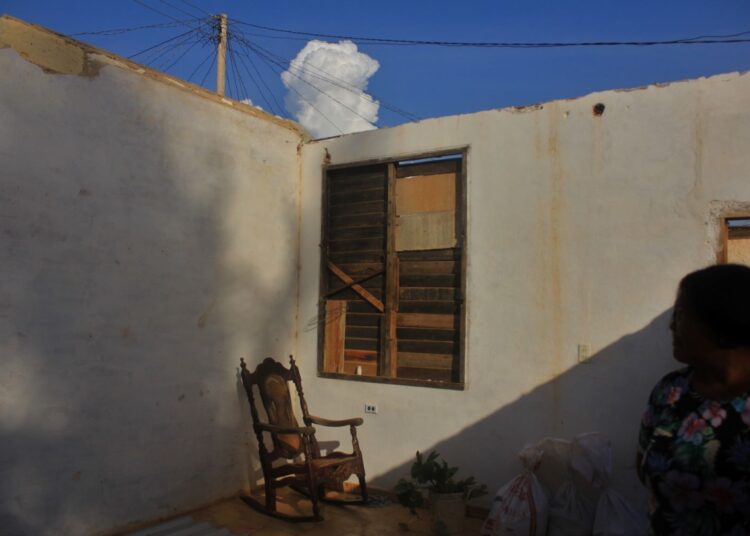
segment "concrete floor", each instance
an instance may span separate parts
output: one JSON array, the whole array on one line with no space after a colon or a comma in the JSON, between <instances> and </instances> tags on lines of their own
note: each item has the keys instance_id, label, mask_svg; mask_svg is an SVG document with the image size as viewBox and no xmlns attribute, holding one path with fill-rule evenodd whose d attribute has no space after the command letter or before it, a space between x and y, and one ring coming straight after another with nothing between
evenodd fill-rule
<instances>
[{"instance_id":1,"label":"concrete floor","mask_svg":"<svg viewBox=\"0 0 750 536\"><path fill-rule=\"evenodd\" d=\"M324 504L321 511L325 521L318 522L292 523L267 516L249 507L239 498L224 501L190 514L196 521L227 529L235 535L268 536L317 535L355 535L359 536L416 535L430 535L428 510L419 511L419 517L411 515L406 509L397 504L376 497L373 505L363 506L343 506ZM310 504L308 500L293 492L285 492L283 498L283 510L310 513ZM466 517L463 534L474 535L479 533L482 520Z\"/></svg>"}]
</instances>

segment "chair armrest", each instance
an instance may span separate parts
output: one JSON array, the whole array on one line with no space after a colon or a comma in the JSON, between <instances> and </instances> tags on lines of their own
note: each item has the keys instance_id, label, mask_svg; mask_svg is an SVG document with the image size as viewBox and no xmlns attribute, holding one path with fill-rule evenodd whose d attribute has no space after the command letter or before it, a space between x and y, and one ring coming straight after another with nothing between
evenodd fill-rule
<instances>
[{"instance_id":1,"label":"chair armrest","mask_svg":"<svg viewBox=\"0 0 750 536\"><path fill-rule=\"evenodd\" d=\"M286 427L264 423L259 423L254 426L260 430L271 433L291 434L315 435L315 429L309 426L299 427Z\"/></svg>"},{"instance_id":2,"label":"chair armrest","mask_svg":"<svg viewBox=\"0 0 750 536\"><path fill-rule=\"evenodd\" d=\"M333 427L354 426L359 426L363 424L363 418L354 418L339 420L331 420L318 417L311 415L309 417L310 422L323 426Z\"/></svg>"}]
</instances>

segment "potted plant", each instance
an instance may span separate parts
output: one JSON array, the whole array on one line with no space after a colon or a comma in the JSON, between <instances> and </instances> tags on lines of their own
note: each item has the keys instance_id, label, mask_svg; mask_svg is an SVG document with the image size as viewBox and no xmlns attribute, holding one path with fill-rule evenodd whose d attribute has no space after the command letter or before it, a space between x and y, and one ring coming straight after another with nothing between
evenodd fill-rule
<instances>
[{"instance_id":1,"label":"potted plant","mask_svg":"<svg viewBox=\"0 0 750 536\"><path fill-rule=\"evenodd\" d=\"M408 508L412 514L416 514L416 508L424 505L429 501L433 531L437 534L446 535L457 534L462 531L467 501L488 493L485 485L478 485L473 477L455 481L454 477L458 470L458 467L450 467L435 450L425 457L421 452L416 452L416 459L411 468L411 479L400 479L395 488L399 503ZM424 490L428 491L427 500L424 494Z\"/></svg>"}]
</instances>

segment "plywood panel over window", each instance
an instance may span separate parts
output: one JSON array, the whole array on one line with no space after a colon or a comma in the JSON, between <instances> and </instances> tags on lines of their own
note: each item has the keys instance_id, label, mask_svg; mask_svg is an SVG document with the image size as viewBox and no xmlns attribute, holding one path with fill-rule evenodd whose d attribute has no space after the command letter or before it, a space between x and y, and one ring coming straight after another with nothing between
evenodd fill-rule
<instances>
[{"instance_id":1,"label":"plywood panel over window","mask_svg":"<svg viewBox=\"0 0 750 536\"><path fill-rule=\"evenodd\" d=\"M721 251L719 257L720 262L744 264L750 266L750 214L741 216L725 218L723 222Z\"/></svg>"},{"instance_id":2,"label":"plywood panel over window","mask_svg":"<svg viewBox=\"0 0 750 536\"><path fill-rule=\"evenodd\" d=\"M728 224L727 261L731 263L737 263L750 265L750 218L746 219L737 219L729 220Z\"/></svg>"},{"instance_id":3,"label":"plywood panel over window","mask_svg":"<svg viewBox=\"0 0 750 536\"><path fill-rule=\"evenodd\" d=\"M461 386L463 382L462 345L464 238L463 154L445 159L415 162L385 162L377 165L342 167L327 170L324 201L323 262L324 276L321 287L321 374L425 385Z\"/></svg>"}]
</instances>

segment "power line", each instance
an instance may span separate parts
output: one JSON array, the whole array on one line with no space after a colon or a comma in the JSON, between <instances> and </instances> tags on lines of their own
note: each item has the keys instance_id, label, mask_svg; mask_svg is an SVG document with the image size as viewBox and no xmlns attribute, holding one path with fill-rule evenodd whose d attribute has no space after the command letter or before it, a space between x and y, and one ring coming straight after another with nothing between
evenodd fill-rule
<instances>
[{"instance_id":1,"label":"power line","mask_svg":"<svg viewBox=\"0 0 750 536\"><path fill-rule=\"evenodd\" d=\"M174 22L155 24L141 26L135 27L112 29L88 32L81 32L66 34L69 36L94 35L114 35L147 29L161 28L165 28L177 26L190 21L177 21L179 22Z\"/></svg>"},{"instance_id":2,"label":"power line","mask_svg":"<svg viewBox=\"0 0 750 536\"><path fill-rule=\"evenodd\" d=\"M192 79L201 67L205 64L215 51L211 50L208 55L204 58L192 72L188 78L187 79L188 82L191 82Z\"/></svg>"},{"instance_id":3,"label":"power line","mask_svg":"<svg viewBox=\"0 0 750 536\"><path fill-rule=\"evenodd\" d=\"M288 34L331 39L343 39L368 44L411 45L483 48L552 48L575 47L626 46L644 46L741 43L750 42L750 39L737 39L737 37L750 34L750 30L733 34L713 36L704 36L667 40L635 41L600 41L578 42L480 42L428 40L400 39L343 35L299 31L253 24L234 19L235 23L263 30Z\"/></svg>"},{"instance_id":4,"label":"power line","mask_svg":"<svg viewBox=\"0 0 750 536\"><path fill-rule=\"evenodd\" d=\"M213 58L211 63L210 64L199 85L203 86L208 75L212 69L214 64L215 64L217 57L217 51L213 50Z\"/></svg>"},{"instance_id":5,"label":"power line","mask_svg":"<svg viewBox=\"0 0 750 536\"><path fill-rule=\"evenodd\" d=\"M194 14L184 10L181 8L171 3L166 0L159 0L161 3L174 9L188 16L189 17L195 17L195 15Z\"/></svg>"},{"instance_id":6,"label":"power line","mask_svg":"<svg viewBox=\"0 0 750 536\"><path fill-rule=\"evenodd\" d=\"M164 57L174 51L179 49L179 48L193 39L194 37L192 32L186 36L182 39L173 43L167 45L160 51L148 59L144 58L144 62L150 65L155 64L156 61ZM157 48L154 52L156 52Z\"/></svg>"},{"instance_id":7,"label":"power line","mask_svg":"<svg viewBox=\"0 0 750 536\"><path fill-rule=\"evenodd\" d=\"M307 103L337 130L342 134L345 132L342 129L311 102L300 93L297 89L292 86L288 86L292 91L298 95L301 99ZM275 70L272 63L256 51L254 51L259 57L271 70L277 74L281 74Z\"/></svg>"},{"instance_id":8,"label":"power line","mask_svg":"<svg viewBox=\"0 0 750 536\"><path fill-rule=\"evenodd\" d=\"M182 3L187 5L199 11L200 11L206 15L211 15L209 12L202 8L186 0L180 0Z\"/></svg>"},{"instance_id":9,"label":"power line","mask_svg":"<svg viewBox=\"0 0 750 536\"><path fill-rule=\"evenodd\" d=\"M365 121L370 125L375 126L370 120L363 116L358 112L313 84L292 71L287 71L293 76L314 89L331 100L344 107ZM278 62L255 49L253 45L248 43L248 46L263 59L279 66L283 72L285 68L284 65ZM288 88L294 90L298 95L302 95L291 85L287 85ZM322 115L322 113L307 100L301 97L307 102Z\"/></svg>"},{"instance_id":10,"label":"power line","mask_svg":"<svg viewBox=\"0 0 750 536\"><path fill-rule=\"evenodd\" d=\"M284 115L283 108L278 103L275 96L266 83L257 67L252 59L248 55L247 57L261 82L273 99L277 106L276 110L274 107L266 96L266 94L260 86L260 85L249 69L244 61L243 57L237 54L237 58L240 64L245 70L249 76L251 81L255 86L269 110L282 116Z\"/></svg>"},{"instance_id":11,"label":"power line","mask_svg":"<svg viewBox=\"0 0 750 536\"><path fill-rule=\"evenodd\" d=\"M285 63L286 67L290 72L294 69L308 74L318 79L350 92L367 101L380 104L385 108L403 117L412 121L417 121L421 119L417 116L399 108L380 99L376 101L372 96L346 81L331 74L315 66L311 65L303 67L292 65L292 61L286 58L279 56L257 44L252 45L268 55L275 58L280 61ZM247 40L240 38L241 42L250 44ZM317 74L309 69L314 69L323 75Z\"/></svg>"},{"instance_id":12,"label":"power line","mask_svg":"<svg viewBox=\"0 0 750 536\"><path fill-rule=\"evenodd\" d=\"M155 45L149 47L139 52L132 55L128 56L128 59L132 59L149 51L162 46L168 43L178 39L192 33L197 30L190 30L176 36L170 38Z\"/></svg>"},{"instance_id":13,"label":"power line","mask_svg":"<svg viewBox=\"0 0 750 536\"><path fill-rule=\"evenodd\" d=\"M182 52L179 57L178 57L163 70L167 73L171 68L185 57L200 41L199 39L195 39L189 47Z\"/></svg>"},{"instance_id":14,"label":"power line","mask_svg":"<svg viewBox=\"0 0 750 536\"><path fill-rule=\"evenodd\" d=\"M203 23L196 27L187 22L183 21L174 17L147 4L141 0L131 0L134 2L154 12L172 20L185 26L204 32ZM159 0L168 5L172 5L163 0Z\"/></svg>"}]
</instances>

